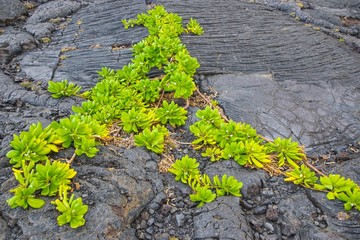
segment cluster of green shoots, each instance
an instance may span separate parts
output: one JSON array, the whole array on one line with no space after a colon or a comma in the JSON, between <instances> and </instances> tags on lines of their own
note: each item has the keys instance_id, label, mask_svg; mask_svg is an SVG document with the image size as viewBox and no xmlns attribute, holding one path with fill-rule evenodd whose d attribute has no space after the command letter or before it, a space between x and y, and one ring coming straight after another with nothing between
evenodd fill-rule
<instances>
[{"instance_id":1,"label":"cluster of green shoots","mask_svg":"<svg viewBox=\"0 0 360 240\"><path fill-rule=\"evenodd\" d=\"M196 69L200 66L196 58L192 57L179 37L183 33L203 34L202 28L196 20L191 18L185 29L182 24L182 18L176 14L167 12L162 6L157 6L145 13L139 14L136 19L122 21L125 28L143 25L148 29L149 36L132 46L133 58L129 64L116 71L105 67L99 72L100 80L90 91L79 94L81 88L65 80L58 82L50 81L48 89L54 98L69 96L80 96L86 99L80 106L72 106L74 114L59 121L54 121L44 129L41 123L31 125L29 130L16 135L10 144L12 148L7 154L13 167L14 176L20 185L10 191L15 195L7 200L10 207L41 208L46 202L39 196L59 196L52 203L61 214L58 218L59 226L68 223L73 229L85 224L84 216L88 209L83 203L81 198L75 198L74 194L68 199L68 193L71 189L71 182L77 172L70 167L75 156L85 155L93 158L98 152L97 145L109 138L109 128L115 124L127 134L134 135L134 143L158 154L163 154L170 135L169 127L175 128L184 125L187 118L186 107L182 107L175 103L177 99L181 98L188 102L190 98L197 89L193 79ZM328 192L328 199L339 199L345 202L345 209L349 210L354 207L360 211L360 188L354 182L337 175L322 176L319 181L315 173L306 166L306 157L301 147L290 139L282 139L278 138L273 141L267 141L260 137L250 125L227 120L219 112L217 106L210 105L195 114L200 120L189 127L195 138L192 144L195 149L202 151L202 155L213 161L232 159L242 166L256 167L286 175L285 181L290 181L310 188ZM189 185L194 192L189 198L201 206L205 203L213 201L217 196L229 195L240 196L241 183L232 176L215 176L211 179L208 175L200 173L196 159L186 156L172 164L169 170L177 180ZM60 150L70 147L74 148L74 155L66 162L49 157ZM149 71L157 69L164 73L161 77L149 78Z\"/></svg>"}]
</instances>

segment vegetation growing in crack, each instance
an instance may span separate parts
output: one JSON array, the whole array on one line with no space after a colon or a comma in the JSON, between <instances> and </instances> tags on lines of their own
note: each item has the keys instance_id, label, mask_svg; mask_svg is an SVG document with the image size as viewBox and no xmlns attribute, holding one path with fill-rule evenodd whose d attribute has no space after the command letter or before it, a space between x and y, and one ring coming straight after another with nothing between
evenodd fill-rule
<instances>
[{"instance_id":1,"label":"vegetation growing in crack","mask_svg":"<svg viewBox=\"0 0 360 240\"><path fill-rule=\"evenodd\" d=\"M178 97L187 102L197 89L193 77L200 65L196 58L192 57L178 36L183 33L203 34L203 29L196 20L191 18L185 29L182 25L182 18L176 14L167 12L162 6L157 6L146 13L139 14L136 19L122 21L126 28L142 25L148 29L150 35L133 46L133 59L129 64L118 70L114 70L104 67L98 73L101 80L91 90L79 95L80 87L65 80L58 83L50 81L48 89L54 98L69 96L80 96L86 98L80 106L72 106L74 114L57 122L53 122L44 129L41 123L31 125L28 131L15 135L10 144L12 148L7 154L13 167L15 179L19 182L19 186L10 191L15 195L6 201L10 207L39 208L46 203L38 195L51 196L58 194L59 198L52 202L61 214L58 218L59 226L68 223L73 229L85 224L84 215L89 208L83 203L81 198L67 197L71 181L76 172L69 167L75 157L84 154L88 157L94 157L98 151L97 146L102 141L106 142L110 137L109 126L116 124L127 134L134 135L134 145L143 146L159 155L165 152L171 135L167 127L178 127L184 125L187 117L187 111L176 103ZM194 136L192 143L194 148L202 151L202 155L213 161L234 159L239 165L254 168L263 168L271 173L284 174L287 180L310 188L328 192L328 199L338 199L344 202L345 210L355 208L360 211L360 193L359 186L350 180L337 175L321 176L319 182L315 172L306 166L307 162L303 149L290 139L282 139L278 138L273 141L266 140L257 134L256 130L246 123L239 123L226 119L220 112L216 102L205 98L209 105L195 114L200 119L189 127ZM185 156L170 167L169 171L175 175L175 179L189 185L194 192L189 198L200 206L212 201L218 196L228 195L241 196L242 183L233 177L225 174L220 177L216 175L212 179L206 174L200 174L199 165L196 159ZM49 158L50 154L69 147L74 147L74 156L66 162ZM163 76L149 78L148 74L153 68L164 72ZM197 92L199 96L204 97L201 93Z\"/></svg>"}]
</instances>

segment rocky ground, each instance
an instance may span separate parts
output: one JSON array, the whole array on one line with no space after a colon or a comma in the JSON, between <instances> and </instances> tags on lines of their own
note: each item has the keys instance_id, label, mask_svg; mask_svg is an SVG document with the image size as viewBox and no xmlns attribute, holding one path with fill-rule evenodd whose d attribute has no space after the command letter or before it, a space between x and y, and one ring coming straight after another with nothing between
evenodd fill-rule
<instances>
[{"instance_id":1,"label":"rocky ground","mask_svg":"<svg viewBox=\"0 0 360 240\"><path fill-rule=\"evenodd\" d=\"M148 9L146 2L135 0L52 0L0 0L0 154L0 239L235 239L328 239L360 239L360 213L355 211L344 213L341 201L327 201L325 194L304 189L284 182L281 177L272 177L260 170L245 169L230 161L210 163L186 145L173 149L176 158L188 154L201 161L201 169L211 176L224 173L234 176L245 184L242 190L243 197L222 197L199 209L189 199L190 188L176 181L170 173L159 173L158 166L161 157L140 148L127 149L109 145L100 147L100 153L94 158L77 157L73 165L78 173L74 181L81 186L76 192L89 206L85 227L74 230L67 226L59 227L56 222L56 213L49 200L41 210L10 209L5 201L12 195L7 191L16 185L6 154L13 135L28 128L31 123L40 121L46 124L70 114L72 105L79 104L81 100L76 98L52 99L46 89L48 81L67 79L86 88L92 87L97 81L96 73L101 67L120 68L132 58L129 46L147 36L144 28L123 29L120 19L131 18ZM291 136L305 146L310 160L325 173L339 173L360 183L360 83L358 77L360 73L360 3L356 0L312 0L304 1L286 0L170 1L158 1L169 11L176 12L186 20L194 16L206 30L203 36L184 36L183 40L193 56L197 57L201 65L196 81L203 91L216 92L218 100L229 118L250 123L263 135L270 138ZM177 132L177 138L190 141L192 136L185 131L194 120L194 107L189 109L190 116L186 126ZM59 157L70 158L73 153L69 150L60 152Z\"/></svg>"}]
</instances>

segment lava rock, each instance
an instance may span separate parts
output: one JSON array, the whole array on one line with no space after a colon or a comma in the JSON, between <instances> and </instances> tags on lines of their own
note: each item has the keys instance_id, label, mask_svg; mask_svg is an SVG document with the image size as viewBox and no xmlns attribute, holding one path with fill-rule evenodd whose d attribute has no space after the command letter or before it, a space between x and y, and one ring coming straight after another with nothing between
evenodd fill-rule
<instances>
[{"instance_id":1,"label":"lava rock","mask_svg":"<svg viewBox=\"0 0 360 240\"><path fill-rule=\"evenodd\" d=\"M1 5L0 12L0 22L4 22L9 21L21 16L21 15L26 13L27 12L25 7L23 3L21 1L17 0L0 0L0 7Z\"/></svg>"}]
</instances>

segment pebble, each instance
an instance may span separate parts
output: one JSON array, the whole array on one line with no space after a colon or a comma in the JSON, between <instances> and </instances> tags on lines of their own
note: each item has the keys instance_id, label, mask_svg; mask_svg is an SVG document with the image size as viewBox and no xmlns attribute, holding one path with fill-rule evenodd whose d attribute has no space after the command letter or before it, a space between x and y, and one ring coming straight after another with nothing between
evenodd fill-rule
<instances>
[{"instance_id":1,"label":"pebble","mask_svg":"<svg viewBox=\"0 0 360 240\"><path fill-rule=\"evenodd\" d=\"M267 221L264 225L265 228L271 233L275 232L274 231L274 228L272 224L268 222Z\"/></svg>"},{"instance_id":2,"label":"pebble","mask_svg":"<svg viewBox=\"0 0 360 240\"><path fill-rule=\"evenodd\" d=\"M185 221L185 215L182 213L178 214L176 214L175 217L176 223L178 227L180 227L184 225Z\"/></svg>"},{"instance_id":3,"label":"pebble","mask_svg":"<svg viewBox=\"0 0 360 240\"><path fill-rule=\"evenodd\" d=\"M147 225L150 226L154 224L155 220L154 218L150 218L147 222Z\"/></svg>"},{"instance_id":4,"label":"pebble","mask_svg":"<svg viewBox=\"0 0 360 240\"><path fill-rule=\"evenodd\" d=\"M261 192L262 196L266 197L270 197L274 196L274 193L271 189L265 188L261 190Z\"/></svg>"},{"instance_id":5,"label":"pebble","mask_svg":"<svg viewBox=\"0 0 360 240\"><path fill-rule=\"evenodd\" d=\"M256 215L265 214L267 209L267 206L259 206L254 209L254 214Z\"/></svg>"},{"instance_id":6,"label":"pebble","mask_svg":"<svg viewBox=\"0 0 360 240\"><path fill-rule=\"evenodd\" d=\"M149 234L153 234L153 228L152 227L148 227L146 230L147 233Z\"/></svg>"}]
</instances>

